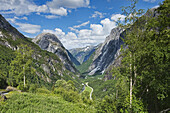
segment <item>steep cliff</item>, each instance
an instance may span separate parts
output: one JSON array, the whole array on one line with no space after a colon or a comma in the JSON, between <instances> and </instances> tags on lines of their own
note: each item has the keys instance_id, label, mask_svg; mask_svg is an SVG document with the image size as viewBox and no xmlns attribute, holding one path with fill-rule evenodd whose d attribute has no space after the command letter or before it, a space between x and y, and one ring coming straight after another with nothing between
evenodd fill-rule
<instances>
[{"instance_id":1,"label":"steep cliff","mask_svg":"<svg viewBox=\"0 0 170 113\"><path fill-rule=\"evenodd\" d=\"M122 39L121 38L123 30L117 27L117 28L112 29L111 33L110 34L106 39L104 43L103 43L101 47L96 50L95 53L93 60L93 63L90 65L89 70L89 75L92 75L96 73L103 73L108 66L112 64L115 59L116 59L118 55L119 57L120 52L120 48L123 43Z\"/></svg>"}]
</instances>

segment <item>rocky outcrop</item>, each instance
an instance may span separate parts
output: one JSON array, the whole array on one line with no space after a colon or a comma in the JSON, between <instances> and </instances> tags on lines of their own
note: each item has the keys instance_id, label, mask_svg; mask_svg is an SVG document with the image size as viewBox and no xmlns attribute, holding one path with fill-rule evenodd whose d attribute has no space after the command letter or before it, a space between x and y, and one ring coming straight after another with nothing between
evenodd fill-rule
<instances>
[{"instance_id":1,"label":"rocky outcrop","mask_svg":"<svg viewBox=\"0 0 170 113\"><path fill-rule=\"evenodd\" d=\"M65 49L63 45L60 41L54 34L48 33L41 33L43 34L39 34L35 39L31 40L38 45L39 45L40 48L44 50L46 50L53 53L57 55L63 63L65 67L65 68L74 73L77 72L77 71L72 62L71 63L71 59L68 54L66 49Z\"/></svg>"},{"instance_id":2,"label":"rocky outcrop","mask_svg":"<svg viewBox=\"0 0 170 113\"><path fill-rule=\"evenodd\" d=\"M89 70L89 75L94 75L96 73L102 73L106 70L108 66L112 64L115 59L119 56L120 52L120 48L123 43L122 39L120 38L124 35L122 35L123 29L121 29L117 27L117 28L112 29L111 33L110 34L106 39L104 43L103 43L101 47L100 47L96 50L95 55L93 59L93 63L90 65Z\"/></svg>"}]
</instances>

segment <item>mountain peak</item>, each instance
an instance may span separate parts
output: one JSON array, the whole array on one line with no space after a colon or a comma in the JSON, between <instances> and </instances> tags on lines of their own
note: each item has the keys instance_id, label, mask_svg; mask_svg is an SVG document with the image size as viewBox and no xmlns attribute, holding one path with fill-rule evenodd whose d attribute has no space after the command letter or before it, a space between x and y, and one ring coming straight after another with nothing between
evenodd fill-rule
<instances>
[{"instance_id":1,"label":"mountain peak","mask_svg":"<svg viewBox=\"0 0 170 113\"><path fill-rule=\"evenodd\" d=\"M43 33L39 34L34 40L33 38L33 42L37 44L41 49L46 50L53 53L57 55L64 64L65 68L74 73L77 72L77 71L73 64L72 64L70 56L69 56L67 51L63 45L57 37L56 35L49 33Z\"/></svg>"},{"instance_id":2,"label":"mountain peak","mask_svg":"<svg viewBox=\"0 0 170 113\"><path fill-rule=\"evenodd\" d=\"M34 37L33 42L39 45L42 45L42 47L40 48L44 49L45 49L45 48L49 43L48 42L54 43L58 45L56 46L59 46L63 48L65 47L63 45L57 37L57 36L51 33L42 33L40 34L35 38Z\"/></svg>"}]
</instances>

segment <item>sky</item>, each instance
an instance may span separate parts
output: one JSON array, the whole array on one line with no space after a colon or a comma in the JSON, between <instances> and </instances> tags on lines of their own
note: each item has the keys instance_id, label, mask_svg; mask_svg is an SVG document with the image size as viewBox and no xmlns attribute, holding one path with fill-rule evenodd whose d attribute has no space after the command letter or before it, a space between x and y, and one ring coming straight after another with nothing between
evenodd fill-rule
<instances>
[{"instance_id":1,"label":"sky","mask_svg":"<svg viewBox=\"0 0 170 113\"><path fill-rule=\"evenodd\" d=\"M111 30L117 26L116 22L121 16L121 22L126 17L121 10L123 6L125 7L130 5L130 0L72 0L0 0L0 13L16 28L23 34L27 37L31 38L35 38L38 34L43 33L49 32L55 34L60 40L67 49L79 48L92 45L96 45L100 43L104 42L105 38L110 34ZM144 9L146 12L148 8L158 7L164 0L138 0L137 9Z\"/></svg>"}]
</instances>

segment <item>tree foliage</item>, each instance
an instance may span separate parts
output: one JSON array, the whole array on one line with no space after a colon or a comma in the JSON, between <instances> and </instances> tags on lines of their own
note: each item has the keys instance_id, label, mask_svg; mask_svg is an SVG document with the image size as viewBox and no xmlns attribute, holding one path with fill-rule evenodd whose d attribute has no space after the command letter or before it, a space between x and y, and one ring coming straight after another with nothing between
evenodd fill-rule
<instances>
[{"instance_id":1,"label":"tree foliage","mask_svg":"<svg viewBox=\"0 0 170 113\"><path fill-rule=\"evenodd\" d=\"M170 30L169 28L170 24L170 13L169 15L170 10L169 5L170 7L170 1L166 0L161 4L159 8L155 10L155 9L148 10L146 14L140 17L136 15L140 13L141 9L137 11L135 8L136 0L132 0L132 6L128 7L128 11L124 9L126 15L128 13L126 20L127 24L124 25L125 30L126 28L124 39L125 44L124 47L126 47L122 52L123 59L122 64L119 71L122 76L128 77L129 87L129 101L125 101L129 103L129 112L134 110L133 102L140 99L143 100L143 103L150 113L152 111L158 112L168 107L168 104L170 92L170 88L169 65L170 65L169 58L170 56L169 51L170 44L169 46Z\"/></svg>"},{"instance_id":2,"label":"tree foliage","mask_svg":"<svg viewBox=\"0 0 170 113\"><path fill-rule=\"evenodd\" d=\"M31 80L32 82L31 78L33 77L31 77L33 73L34 69L32 67L32 56L33 50L29 47L26 45L21 45L21 47L20 45L16 51L15 50L16 58L13 58L15 59L11 61L10 66L8 81L9 85L15 86L19 86L20 88L24 86L25 88L27 83L28 85Z\"/></svg>"}]
</instances>

